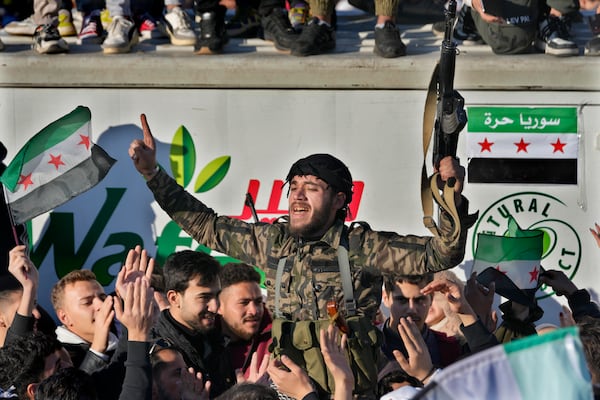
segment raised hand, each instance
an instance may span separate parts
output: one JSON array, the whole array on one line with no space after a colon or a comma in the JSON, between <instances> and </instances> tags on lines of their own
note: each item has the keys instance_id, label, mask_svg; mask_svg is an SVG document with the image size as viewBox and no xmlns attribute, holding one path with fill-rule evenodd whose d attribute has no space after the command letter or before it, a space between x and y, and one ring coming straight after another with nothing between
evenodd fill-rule
<instances>
[{"instance_id":1,"label":"raised hand","mask_svg":"<svg viewBox=\"0 0 600 400\"><path fill-rule=\"evenodd\" d=\"M9 263L8 270L21 284L25 290L30 287L37 288L39 281L39 272L26 253L26 245L18 245L9 251Z\"/></svg>"},{"instance_id":2,"label":"raised hand","mask_svg":"<svg viewBox=\"0 0 600 400\"><path fill-rule=\"evenodd\" d=\"M451 178L455 178L455 182L453 187L454 191L455 203L457 207L461 205L462 199L461 195L463 188L463 184L465 176L465 168L461 166L456 158L448 156L441 160L437 169L439 175L437 184L441 189L446 181Z\"/></svg>"},{"instance_id":3,"label":"raised hand","mask_svg":"<svg viewBox=\"0 0 600 400\"><path fill-rule=\"evenodd\" d=\"M256 352L254 352L251 357L251 362L248 368L249 375L246 379L244 372L240 369L236 370L236 379L238 384L247 382L250 383L257 383L264 376L267 371L270 355L266 353L262 358L259 366L258 356Z\"/></svg>"},{"instance_id":4,"label":"raised hand","mask_svg":"<svg viewBox=\"0 0 600 400\"><path fill-rule=\"evenodd\" d=\"M320 336L321 352L323 356L326 366L334 378L335 388L334 400L352 399L352 393L354 386L354 376L346 356L347 338L346 334L340 335L340 331L334 324L330 324L327 330L320 330Z\"/></svg>"},{"instance_id":5,"label":"raised hand","mask_svg":"<svg viewBox=\"0 0 600 400\"><path fill-rule=\"evenodd\" d=\"M195 373L194 369L190 367L186 370L182 368L181 373L181 391L180 400L208 400L210 391L211 382L207 381L203 383L201 372Z\"/></svg>"},{"instance_id":6,"label":"raised hand","mask_svg":"<svg viewBox=\"0 0 600 400\"><path fill-rule=\"evenodd\" d=\"M25 245L19 245L10 250L9 255L9 261L8 270L19 282L23 288L23 293L21 300L17 309L17 313L27 317L31 316L36 305L37 293L39 282L39 275L38 270L27 255Z\"/></svg>"},{"instance_id":7,"label":"raised hand","mask_svg":"<svg viewBox=\"0 0 600 400\"><path fill-rule=\"evenodd\" d=\"M495 311L492 311L492 307L495 293L495 284L493 281L487 288L476 281L477 273L472 273L465 287L465 298L482 322L490 332L495 331L497 323L497 316Z\"/></svg>"},{"instance_id":8,"label":"raised hand","mask_svg":"<svg viewBox=\"0 0 600 400\"><path fill-rule=\"evenodd\" d=\"M282 355L281 357L281 361L276 359L271 362L267 369L270 377L277 387L278 391L288 396L298 399L302 399L308 394L314 391L309 377L305 371L291 360L288 356Z\"/></svg>"},{"instance_id":9,"label":"raised hand","mask_svg":"<svg viewBox=\"0 0 600 400\"><path fill-rule=\"evenodd\" d=\"M418 379L423 383L430 377L433 371L433 366L428 348L417 326L410 318L400 318L400 322L398 326L398 330L407 351L408 359L398 350L393 351L394 356L401 367L406 373Z\"/></svg>"},{"instance_id":10,"label":"raised hand","mask_svg":"<svg viewBox=\"0 0 600 400\"><path fill-rule=\"evenodd\" d=\"M104 353L107 350L110 327L114 317L115 313L113 309L114 298L110 295L105 298L101 307L95 314L95 326L94 337L90 348L100 353Z\"/></svg>"},{"instance_id":11,"label":"raised hand","mask_svg":"<svg viewBox=\"0 0 600 400\"><path fill-rule=\"evenodd\" d=\"M143 133L143 140L137 139L131 142L128 153L132 160L136 169L148 180L152 178L155 174L155 169L157 165L156 158L155 140L148 125L145 114L140 115Z\"/></svg>"},{"instance_id":12,"label":"raised hand","mask_svg":"<svg viewBox=\"0 0 600 400\"><path fill-rule=\"evenodd\" d=\"M126 285L135 281L139 277L145 277L149 283L150 282L154 267L154 259L149 257L146 250L142 250L139 245L134 248L136 249L129 250L125 263L117 276L115 286L117 294L121 297L123 297L126 291Z\"/></svg>"},{"instance_id":13,"label":"raised hand","mask_svg":"<svg viewBox=\"0 0 600 400\"><path fill-rule=\"evenodd\" d=\"M149 285L149 280L138 276L135 281L127 284L123 302L116 301L114 306L117 318L128 330L129 340L134 341L147 341L149 333L152 325L154 309L153 304L153 297L154 291Z\"/></svg>"},{"instance_id":14,"label":"raised hand","mask_svg":"<svg viewBox=\"0 0 600 400\"><path fill-rule=\"evenodd\" d=\"M568 296L572 294L579 289L576 286L562 271L554 270L548 270L540 274L539 281L551 287L558 296Z\"/></svg>"}]
</instances>

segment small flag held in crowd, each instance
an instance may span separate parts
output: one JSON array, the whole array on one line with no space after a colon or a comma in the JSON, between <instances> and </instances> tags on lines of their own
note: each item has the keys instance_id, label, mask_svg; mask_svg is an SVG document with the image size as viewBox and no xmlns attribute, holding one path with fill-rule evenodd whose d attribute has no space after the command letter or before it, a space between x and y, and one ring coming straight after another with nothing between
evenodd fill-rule
<instances>
[{"instance_id":1,"label":"small flag held in crowd","mask_svg":"<svg viewBox=\"0 0 600 400\"><path fill-rule=\"evenodd\" d=\"M541 260L543 252L543 230L524 230L519 227L515 219L511 215L508 222L508 230L506 236L498 236L481 233L477 235L477 241L474 259L473 271L478 273L477 280L486 285L492 281L496 281L496 292L506 298L524 305L530 304L538 287L538 280L541 273Z\"/></svg>"},{"instance_id":2,"label":"small flag held in crowd","mask_svg":"<svg viewBox=\"0 0 600 400\"><path fill-rule=\"evenodd\" d=\"M70 199L90 189L102 180L115 162L104 150L92 142L91 133L91 111L86 107L78 106L75 110L47 126L30 139L21 149L0 177L0 181L4 186L8 204L15 224L21 224L64 203Z\"/></svg>"},{"instance_id":3,"label":"small flag held in crowd","mask_svg":"<svg viewBox=\"0 0 600 400\"><path fill-rule=\"evenodd\" d=\"M502 345L498 345L470 356L449 366L433 377L432 382L414 399L435 400L509 399L517 400L558 399L581 400L593 400L591 378L587 367L582 345L576 327L569 327L538 336L530 336Z\"/></svg>"},{"instance_id":4,"label":"small flag held in crowd","mask_svg":"<svg viewBox=\"0 0 600 400\"><path fill-rule=\"evenodd\" d=\"M577 184L579 143L578 124L578 111L576 107L468 107L467 141L468 153L468 182L481 183L527 183L550 184Z\"/></svg>"}]
</instances>

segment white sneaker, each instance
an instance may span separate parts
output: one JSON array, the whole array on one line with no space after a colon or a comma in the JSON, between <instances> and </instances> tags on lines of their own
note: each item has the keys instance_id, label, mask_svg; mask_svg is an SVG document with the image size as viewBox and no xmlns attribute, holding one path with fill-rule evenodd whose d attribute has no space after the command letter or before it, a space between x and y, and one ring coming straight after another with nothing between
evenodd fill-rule
<instances>
[{"instance_id":1,"label":"white sneaker","mask_svg":"<svg viewBox=\"0 0 600 400\"><path fill-rule=\"evenodd\" d=\"M102 45L104 54L113 54L130 52L132 47L137 43L139 38L137 30L133 22L122 16L115 16L107 30L108 34Z\"/></svg>"},{"instance_id":2,"label":"white sneaker","mask_svg":"<svg viewBox=\"0 0 600 400\"><path fill-rule=\"evenodd\" d=\"M4 29L6 32L12 35L30 36L34 36L37 26L33 20L33 15L21 21L13 21L6 25Z\"/></svg>"},{"instance_id":3,"label":"white sneaker","mask_svg":"<svg viewBox=\"0 0 600 400\"><path fill-rule=\"evenodd\" d=\"M168 33L172 44L180 46L193 45L196 43L197 38L190 19L187 13L183 11L180 7L175 7L164 16L167 33Z\"/></svg>"}]
</instances>

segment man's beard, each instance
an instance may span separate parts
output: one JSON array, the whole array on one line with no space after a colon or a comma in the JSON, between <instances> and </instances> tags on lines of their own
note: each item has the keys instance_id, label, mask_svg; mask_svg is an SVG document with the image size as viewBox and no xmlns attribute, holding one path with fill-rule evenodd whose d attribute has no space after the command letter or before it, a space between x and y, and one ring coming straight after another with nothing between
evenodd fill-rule
<instances>
[{"instance_id":1,"label":"man's beard","mask_svg":"<svg viewBox=\"0 0 600 400\"><path fill-rule=\"evenodd\" d=\"M327 225L329 220L328 209L326 206L318 210L313 209L314 213L311 219L307 224L300 227L292 226L292 224L289 225L290 233L294 236L305 238L315 238L322 235L324 228L330 228Z\"/></svg>"}]
</instances>

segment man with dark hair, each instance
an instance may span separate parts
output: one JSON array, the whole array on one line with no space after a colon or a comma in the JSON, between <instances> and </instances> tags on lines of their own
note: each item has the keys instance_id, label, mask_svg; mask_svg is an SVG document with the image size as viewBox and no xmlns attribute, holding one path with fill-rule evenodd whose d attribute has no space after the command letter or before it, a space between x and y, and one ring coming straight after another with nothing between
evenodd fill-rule
<instances>
[{"instance_id":1,"label":"man with dark hair","mask_svg":"<svg viewBox=\"0 0 600 400\"><path fill-rule=\"evenodd\" d=\"M443 333L431 330L424 323L432 303L432 294L424 294L420 291L428 284L433 281L433 274L429 273L421 276L406 276L389 274L384 280L383 304L390 309L390 316L385 322L383 328L384 343L382 347L384 353L389 360L394 361L393 350L400 350L406 356L406 350L403 342L398 332L398 327L401 318L410 318L421 332L429 350L433 364L439 367L444 367L457 360L462 353L461 346L456 338L447 336Z\"/></svg>"},{"instance_id":2,"label":"man with dark hair","mask_svg":"<svg viewBox=\"0 0 600 400\"><path fill-rule=\"evenodd\" d=\"M220 265L215 259L206 253L184 250L170 255L166 260L163 267L165 290L170 307L162 311L153 330L153 336L157 339L164 339L181 351L187 366L202 374L205 380L211 381L211 397L216 396L235 383L235 376L227 357L223 357L223 349L222 336L214 329L216 314L219 306L218 297L220 290L219 271Z\"/></svg>"},{"instance_id":3,"label":"man with dark hair","mask_svg":"<svg viewBox=\"0 0 600 400\"><path fill-rule=\"evenodd\" d=\"M33 332L25 336L16 338L10 345L0 348L0 388L6 390L13 386L19 399L33 399L36 385L62 368L72 366L69 359L62 350L62 345L55 338L39 333Z\"/></svg>"},{"instance_id":4,"label":"man with dark hair","mask_svg":"<svg viewBox=\"0 0 600 400\"><path fill-rule=\"evenodd\" d=\"M61 370L43 380L37 387L35 391L35 400L97 400L97 395L95 385L93 379L85 372L70 366Z\"/></svg>"},{"instance_id":5,"label":"man with dark hair","mask_svg":"<svg viewBox=\"0 0 600 400\"><path fill-rule=\"evenodd\" d=\"M253 267L246 264L227 263L220 270L221 290L219 297L219 319L221 332L227 337L227 348L231 358L233 368L242 372L247 378L250 372L249 368L253 354L256 353L257 361L260 365L265 355L269 355L268 348L271 342L271 318L265 307L260 286L260 275Z\"/></svg>"},{"instance_id":6,"label":"man with dark hair","mask_svg":"<svg viewBox=\"0 0 600 400\"><path fill-rule=\"evenodd\" d=\"M416 275L454 267L463 260L468 228L475 220L467 214L469 202L461 195L465 169L452 157L442 158L438 170L442 182L454 178L453 192L458 216L455 221L445 210L440 213L439 235L434 237L404 236L395 233L374 231L365 223L356 223L349 227L343 225L353 193L353 181L349 170L343 162L329 154L313 154L294 163L287 176L289 217L271 224L261 223L252 224L217 214L189 193L158 167L154 140L144 115L141 116L145 140L134 140L130 145L129 154L139 172L144 176L158 203L186 232L203 245L260 268L266 273L267 305L274 316L273 332L276 356L281 353L283 343L294 345L290 337L280 337L288 326L302 320L307 326L305 331L317 331L329 323L328 302L334 315L346 317L359 341L372 341L373 357L379 346L377 332L371 323L381 301L381 272L389 272ZM328 385L321 372L325 371L323 360L319 360L318 341L310 340L311 351L287 348L295 353L300 366L319 365L319 374L308 371L313 379L320 379L319 386ZM363 350L360 361L368 370L356 380L357 392L374 392L376 372L370 369L374 363ZM359 350L351 340L349 352ZM304 362L297 357L318 357Z\"/></svg>"}]
</instances>

